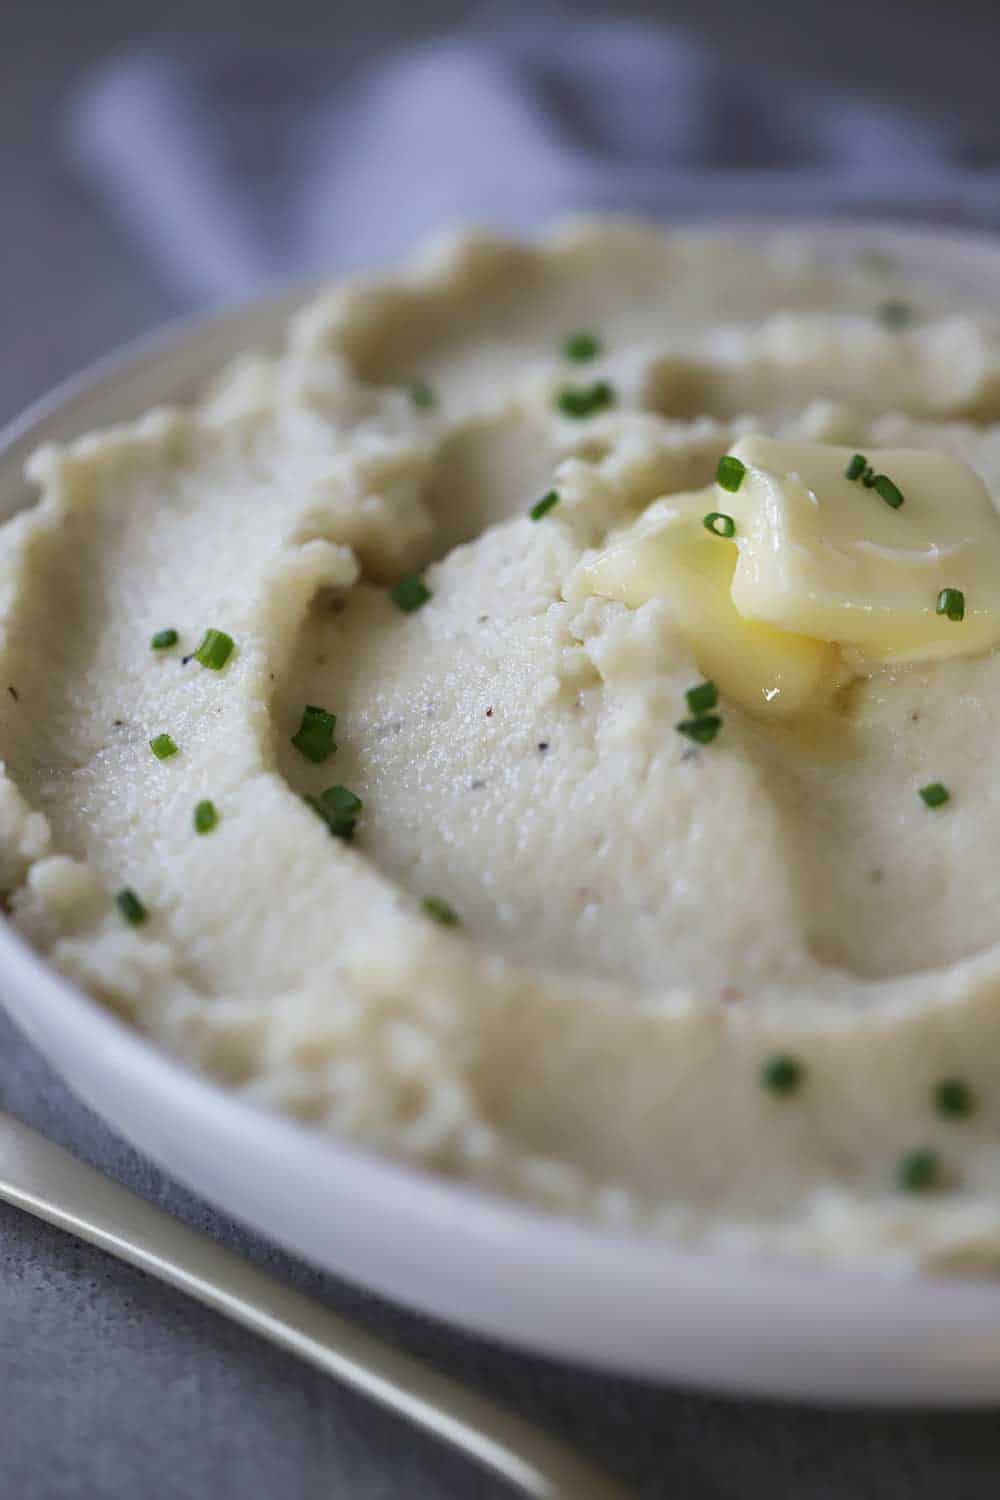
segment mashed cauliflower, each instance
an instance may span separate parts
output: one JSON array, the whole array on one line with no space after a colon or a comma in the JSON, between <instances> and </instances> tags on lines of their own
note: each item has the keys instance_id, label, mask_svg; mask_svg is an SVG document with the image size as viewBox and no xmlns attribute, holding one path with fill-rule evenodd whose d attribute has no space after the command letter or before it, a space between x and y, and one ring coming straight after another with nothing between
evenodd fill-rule
<instances>
[{"instance_id":1,"label":"mashed cauliflower","mask_svg":"<svg viewBox=\"0 0 1000 1500\"><path fill-rule=\"evenodd\" d=\"M0 529L0 874L14 923L67 975L162 1046L259 1103L435 1170L568 1213L690 1243L938 1263L996 1262L1000 1241L1000 918L991 888L1000 842L1000 657L994 649L852 670L815 711L790 721L764 717L721 694L710 738L677 731L706 672L669 579L637 603L578 586L582 570L653 504L712 485L720 460L751 433L797 443L952 454L1000 496L1000 327L928 288L896 288L881 270L826 268L820 244L780 238L762 247L622 225L580 224L534 247L471 234L439 244L398 276L340 286L297 315L281 354L248 353L192 409L163 411L33 457L38 503Z\"/></svg>"}]
</instances>

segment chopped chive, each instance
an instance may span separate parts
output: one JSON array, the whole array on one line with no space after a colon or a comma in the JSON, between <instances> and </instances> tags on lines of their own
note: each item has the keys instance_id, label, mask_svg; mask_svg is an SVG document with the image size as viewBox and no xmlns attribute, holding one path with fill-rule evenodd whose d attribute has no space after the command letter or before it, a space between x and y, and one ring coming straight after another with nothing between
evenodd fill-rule
<instances>
[{"instance_id":1,"label":"chopped chive","mask_svg":"<svg viewBox=\"0 0 1000 1500\"><path fill-rule=\"evenodd\" d=\"M590 331L579 331L567 337L563 345L563 354L566 359L578 362L585 362L597 356L602 350L602 344L599 338Z\"/></svg>"},{"instance_id":2,"label":"chopped chive","mask_svg":"<svg viewBox=\"0 0 1000 1500\"><path fill-rule=\"evenodd\" d=\"M801 1083L804 1075L804 1067L798 1060L788 1054L776 1054L766 1060L760 1071L760 1081L763 1087L776 1094L788 1095L796 1091Z\"/></svg>"},{"instance_id":3,"label":"chopped chive","mask_svg":"<svg viewBox=\"0 0 1000 1500\"><path fill-rule=\"evenodd\" d=\"M722 724L721 718L713 714L705 714L679 722L675 726L677 731L699 744L708 744L715 738Z\"/></svg>"},{"instance_id":4,"label":"chopped chive","mask_svg":"<svg viewBox=\"0 0 1000 1500\"><path fill-rule=\"evenodd\" d=\"M746 472L746 467L742 461L731 455L725 455L719 459L716 474L716 483L724 489L730 492L736 492L740 487Z\"/></svg>"},{"instance_id":5,"label":"chopped chive","mask_svg":"<svg viewBox=\"0 0 1000 1500\"><path fill-rule=\"evenodd\" d=\"M879 321L887 328L893 331L898 331L912 323L914 315L911 305L899 299L890 299L880 304L876 312Z\"/></svg>"},{"instance_id":6,"label":"chopped chive","mask_svg":"<svg viewBox=\"0 0 1000 1500\"><path fill-rule=\"evenodd\" d=\"M124 888L115 895L115 902L121 914L130 925L136 926L142 924L146 919L148 914L146 908L132 889Z\"/></svg>"},{"instance_id":7,"label":"chopped chive","mask_svg":"<svg viewBox=\"0 0 1000 1500\"><path fill-rule=\"evenodd\" d=\"M415 379L407 383L407 389L414 405L422 409L433 407L436 403L436 396L432 387L425 381L421 379Z\"/></svg>"},{"instance_id":8,"label":"chopped chive","mask_svg":"<svg viewBox=\"0 0 1000 1500\"><path fill-rule=\"evenodd\" d=\"M950 1078L939 1081L934 1090L934 1100L937 1111L942 1115L953 1118L967 1117L973 1111L974 1103L972 1092L967 1084L957 1078Z\"/></svg>"},{"instance_id":9,"label":"chopped chive","mask_svg":"<svg viewBox=\"0 0 1000 1500\"><path fill-rule=\"evenodd\" d=\"M178 746L169 733L163 732L149 741L150 748L157 759L164 760L173 756L178 753Z\"/></svg>"},{"instance_id":10,"label":"chopped chive","mask_svg":"<svg viewBox=\"0 0 1000 1500\"><path fill-rule=\"evenodd\" d=\"M579 419L585 418L613 404L615 397L613 387L606 381L601 380L587 386L568 386L561 389L556 397L556 405L563 415Z\"/></svg>"},{"instance_id":11,"label":"chopped chive","mask_svg":"<svg viewBox=\"0 0 1000 1500\"><path fill-rule=\"evenodd\" d=\"M844 472L847 479L860 482L867 488L875 488L884 500L895 509L903 504L903 495L891 480L885 476L876 474L864 455L856 452L851 459Z\"/></svg>"},{"instance_id":12,"label":"chopped chive","mask_svg":"<svg viewBox=\"0 0 1000 1500\"><path fill-rule=\"evenodd\" d=\"M423 606L432 596L432 592L418 575L412 575L397 582L389 591L392 600L403 613L411 613Z\"/></svg>"},{"instance_id":13,"label":"chopped chive","mask_svg":"<svg viewBox=\"0 0 1000 1500\"><path fill-rule=\"evenodd\" d=\"M218 814L213 802L209 800L204 800L196 804L193 815L193 823L195 831L199 834L204 834L213 830L218 822Z\"/></svg>"},{"instance_id":14,"label":"chopped chive","mask_svg":"<svg viewBox=\"0 0 1000 1500\"><path fill-rule=\"evenodd\" d=\"M352 840L358 815L362 809L362 800L345 787L336 784L323 792L318 797L306 796L305 800L323 820L333 835L347 841Z\"/></svg>"},{"instance_id":15,"label":"chopped chive","mask_svg":"<svg viewBox=\"0 0 1000 1500\"><path fill-rule=\"evenodd\" d=\"M879 474L874 477L871 486L889 506L895 509L903 505L904 497L902 493L892 480L883 474Z\"/></svg>"},{"instance_id":16,"label":"chopped chive","mask_svg":"<svg viewBox=\"0 0 1000 1500\"><path fill-rule=\"evenodd\" d=\"M164 650L176 645L179 639L178 632L171 627L157 632L151 638L151 648L155 650Z\"/></svg>"},{"instance_id":17,"label":"chopped chive","mask_svg":"<svg viewBox=\"0 0 1000 1500\"><path fill-rule=\"evenodd\" d=\"M965 611L965 600L963 592L953 588L943 588L937 597L936 608L937 615L946 615L949 620L957 622L964 619Z\"/></svg>"},{"instance_id":18,"label":"chopped chive","mask_svg":"<svg viewBox=\"0 0 1000 1500\"><path fill-rule=\"evenodd\" d=\"M706 681L686 691L685 697L690 711L695 716L702 715L715 708L718 701L718 690L714 682Z\"/></svg>"},{"instance_id":19,"label":"chopped chive","mask_svg":"<svg viewBox=\"0 0 1000 1500\"><path fill-rule=\"evenodd\" d=\"M712 512L703 517L703 524L705 528L720 537L731 538L735 535L736 529L735 522L732 517L724 513Z\"/></svg>"},{"instance_id":20,"label":"chopped chive","mask_svg":"<svg viewBox=\"0 0 1000 1500\"><path fill-rule=\"evenodd\" d=\"M435 897L425 897L421 903L421 908L424 914L439 924L446 926L459 926L459 919L453 908L443 899Z\"/></svg>"},{"instance_id":21,"label":"chopped chive","mask_svg":"<svg viewBox=\"0 0 1000 1500\"><path fill-rule=\"evenodd\" d=\"M291 743L299 750L301 754L314 763L321 764L337 749L333 737L337 717L318 706L308 705L304 708L300 726L296 734L291 737Z\"/></svg>"},{"instance_id":22,"label":"chopped chive","mask_svg":"<svg viewBox=\"0 0 1000 1500\"><path fill-rule=\"evenodd\" d=\"M234 649L234 641L227 633L213 628L208 628L197 650L193 653L196 660L205 667L215 671L223 670Z\"/></svg>"},{"instance_id":23,"label":"chopped chive","mask_svg":"<svg viewBox=\"0 0 1000 1500\"><path fill-rule=\"evenodd\" d=\"M949 801L950 794L947 788L940 782L934 782L919 789L919 795L929 808L937 808Z\"/></svg>"},{"instance_id":24,"label":"chopped chive","mask_svg":"<svg viewBox=\"0 0 1000 1500\"><path fill-rule=\"evenodd\" d=\"M937 1156L933 1151L926 1149L919 1149L906 1154L900 1159L897 1170L898 1185L905 1191L914 1192L924 1191L936 1185L940 1174L940 1164Z\"/></svg>"},{"instance_id":25,"label":"chopped chive","mask_svg":"<svg viewBox=\"0 0 1000 1500\"><path fill-rule=\"evenodd\" d=\"M531 507L528 514L532 521L537 521L542 518L558 504L560 498L556 490L549 490Z\"/></svg>"}]
</instances>

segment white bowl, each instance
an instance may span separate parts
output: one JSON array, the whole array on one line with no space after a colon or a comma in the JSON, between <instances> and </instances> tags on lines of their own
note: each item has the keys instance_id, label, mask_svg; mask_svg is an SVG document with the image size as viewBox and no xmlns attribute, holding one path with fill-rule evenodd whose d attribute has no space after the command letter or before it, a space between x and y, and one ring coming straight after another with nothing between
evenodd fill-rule
<instances>
[{"instance_id":1,"label":"white bowl","mask_svg":"<svg viewBox=\"0 0 1000 1500\"><path fill-rule=\"evenodd\" d=\"M530 1349L605 1367L723 1390L838 1402L972 1404L1000 1399L1000 1283L819 1268L780 1261L692 1254L567 1223L402 1166L257 1109L175 1063L64 979L0 922L0 991L7 1010L86 1103L171 1174L220 1208L321 1266L428 1313ZM0 436L0 516L12 514L32 498L20 474L24 459L35 446L132 417L161 401L185 399L237 349L278 342L287 313L308 294L302 288L203 324L183 328L97 368L58 390ZM819 229L834 258L863 245L888 250L910 268L948 280L994 304L1000 299L1000 244L977 237L878 226L834 224ZM744 224L729 232L753 235L760 230Z\"/></svg>"}]
</instances>

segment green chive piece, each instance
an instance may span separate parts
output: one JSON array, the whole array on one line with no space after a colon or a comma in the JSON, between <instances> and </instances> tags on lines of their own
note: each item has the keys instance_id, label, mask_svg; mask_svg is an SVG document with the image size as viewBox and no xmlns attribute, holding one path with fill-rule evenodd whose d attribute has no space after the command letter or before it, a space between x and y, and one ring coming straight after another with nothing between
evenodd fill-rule
<instances>
[{"instance_id":1,"label":"green chive piece","mask_svg":"<svg viewBox=\"0 0 1000 1500\"><path fill-rule=\"evenodd\" d=\"M432 592L418 575L412 575L397 582L389 591L392 600L403 613L411 613L423 606L432 596Z\"/></svg>"},{"instance_id":2,"label":"green chive piece","mask_svg":"<svg viewBox=\"0 0 1000 1500\"><path fill-rule=\"evenodd\" d=\"M532 521L537 521L542 518L558 504L560 498L556 490L549 490L529 509L529 516Z\"/></svg>"},{"instance_id":3,"label":"green chive piece","mask_svg":"<svg viewBox=\"0 0 1000 1500\"><path fill-rule=\"evenodd\" d=\"M562 351L565 358L577 362L585 362L592 359L602 352L602 343L596 335L588 331L579 331L566 338Z\"/></svg>"},{"instance_id":4,"label":"green chive piece","mask_svg":"<svg viewBox=\"0 0 1000 1500\"><path fill-rule=\"evenodd\" d=\"M414 405L422 409L433 407L436 403L436 396L432 387L425 381L421 379L414 379L408 383L407 389Z\"/></svg>"},{"instance_id":5,"label":"green chive piece","mask_svg":"<svg viewBox=\"0 0 1000 1500\"><path fill-rule=\"evenodd\" d=\"M943 588L937 597L936 608L937 615L945 615L951 621L957 622L964 619L965 611L965 599L962 591L952 588Z\"/></svg>"},{"instance_id":6,"label":"green chive piece","mask_svg":"<svg viewBox=\"0 0 1000 1500\"><path fill-rule=\"evenodd\" d=\"M685 697L690 711L695 716L702 715L715 708L718 702L718 690L714 682L706 681L686 691Z\"/></svg>"},{"instance_id":7,"label":"green chive piece","mask_svg":"<svg viewBox=\"0 0 1000 1500\"><path fill-rule=\"evenodd\" d=\"M721 718L713 714L705 714L679 722L675 726L677 731L699 744L707 744L714 740L722 724Z\"/></svg>"},{"instance_id":8,"label":"green chive piece","mask_svg":"<svg viewBox=\"0 0 1000 1500\"><path fill-rule=\"evenodd\" d=\"M732 517L724 513L712 512L703 517L703 524L706 529L718 536L731 539L735 534L736 528L735 522Z\"/></svg>"},{"instance_id":9,"label":"green chive piece","mask_svg":"<svg viewBox=\"0 0 1000 1500\"><path fill-rule=\"evenodd\" d=\"M948 789L941 782L934 782L919 789L919 794L928 808L937 808L948 802L950 797Z\"/></svg>"},{"instance_id":10,"label":"green chive piece","mask_svg":"<svg viewBox=\"0 0 1000 1500\"><path fill-rule=\"evenodd\" d=\"M566 386L557 394L556 405L563 415L578 419L586 418L613 404L615 399L614 389L608 382L601 380L587 386Z\"/></svg>"},{"instance_id":11,"label":"green chive piece","mask_svg":"<svg viewBox=\"0 0 1000 1500\"><path fill-rule=\"evenodd\" d=\"M719 459L716 474L716 483L724 489L730 492L736 492L740 487L746 472L746 467L741 460L731 455L725 455Z\"/></svg>"},{"instance_id":12,"label":"green chive piece","mask_svg":"<svg viewBox=\"0 0 1000 1500\"><path fill-rule=\"evenodd\" d=\"M897 1178L899 1185L903 1190L911 1192L923 1192L935 1186L940 1177L940 1164L937 1156L933 1151L926 1149L918 1149L906 1154L900 1159L897 1170Z\"/></svg>"},{"instance_id":13,"label":"green chive piece","mask_svg":"<svg viewBox=\"0 0 1000 1500\"><path fill-rule=\"evenodd\" d=\"M193 823L195 831L199 834L205 834L211 831L216 827L219 820L217 811L213 802L209 800L204 800L196 804L193 815Z\"/></svg>"},{"instance_id":14,"label":"green chive piece","mask_svg":"<svg viewBox=\"0 0 1000 1500\"><path fill-rule=\"evenodd\" d=\"M179 639L178 632L171 627L157 632L151 638L151 648L155 650L164 650L176 645Z\"/></svg>"},{"instance_id":15,"label":"green chive piece","mask_svg":"<svg viewBox=\"0 0 1000 1500\"><path fill-rule=\"evenodd\" d=\"M345 787L336 784L323 792L317 797L308 796L304 799L323 820L333 835L349 842L353 837L357 818L363 808L362 800Z\"/></svg>"},{"instance_id":16,"label":"green chive piece","mask_svg":"<svg viewBox=\"0 0 1000 1500\"><path fill-rule=\"evenodd\" d=\"M164 732L158 735L149 741L150 748L157 759L164 760L178 754L178 745L168 733Z\"/></svg>"},{"instance_id":17,"label":"green chive piece","mask_svg":"<svg viewBox=\"0 0 1000 1500\"><path fill-rule=\"evenodd\" d=\"M972 1091L966 1083L956 1078L947 1078L939 1081L934 1090L934 1101L936 1109L941 1115L952 1118L963 1118L972 1113L974 1106Z\"/></svg>"},{"instance_id":18,"label":"green chive piece","mask_svg":"<svg viewBox=\"0 0 1000 1500\"><path fill-rule=\"evenodd\" d=\"M421 908L424 914L439 924L445 926L459 926L459 919L453 908L443 899L435 897L425 897L421 903Z\"/></svg>"},{"instance_id":19,"label":"green chive piece","mask_svg":"<svg viewBox=\"0 0 1000 1500\"><path fill-rule=\"evenodd\" d=\"M861 483L867 488L871 488L875 485L876 476L871 466L866 464L863 472L861 476Z\"/></svg>"},{"instance_id":20,"label":"green chive piece","mask_svg":"<svg viewBox=\"0 0 1000 1500\"><path fill-rule=\"evenodd\" d=\"M291 743L309 760L316 764L322 763L337 749L333 737L337 717L319 706L307 705L303 711L301 724L296 734L291 737Z\"/></svg>"},{"instance_id":21,"label":"green chive piece","mask_svg":"<svg viewBox=\"0 0 1000 1500\"><path fill-rule=\"evenodd\" d=\"M205 633L203 640L194 654L194 658L203 666L215 671L220 671L227 663L234 649L235 643L227 633L210 627Z\"/></svg>"},{"instance_id":22,"label":"green chive piece","mask_svg":"<svg viewBox=\"0 0 1000 1500\"><path fill-rule=\"evenodd\" d=\"M892 331L899 331L912 323L914 318L913 308L906 302L896 299L890 299L880 304L875 314L884 326Z\"/></svg>"},{"instance_id":23,"label":"green chive piece","mask_svg":"<svg viewBox=\"0 0 1000 1500\"><path fill-rule=\"evenodd\" d=\"M762 1086L774 1094L785 1096L792 1094L798 1089L803 1080L805 1069L797 1059L787 1054L775 1054L766 1060L760 1070L760 1081Z\"/></svg>"},{"instance_id":24,"label":"green chive piece","mask_svg":"<svg viewBox=\"0 0 1000 1500\"><path fill-rule=\"evenodd\" d=\"M146 919L148 914L146 908L132 889L124 888L115 895L115 902L125 921L134 926L142 924Z\"/></svg>"},{"instance_id":25,"label":"green chive piece","mask_svg":"<svg viewBox=\"0 0 1000 1500\"><path fill-rule=\"evenodd\" d=\"M897 486L886 475L880 474L875 476L871 486L889 506L895 509L903 505L904 501L904 496Z\"/></svg>"},{"instance_id":26,"label":"green chive piece","mask_svg":"<svg viewBox=\"0 0 1000 1500\"><path fill-rule=\"evenodd\" d=\"M863 454L856 453L852 458L844 472L847 479L854 481L860 479L867 467L867 461Z\"/></svg>"}]
</instances>

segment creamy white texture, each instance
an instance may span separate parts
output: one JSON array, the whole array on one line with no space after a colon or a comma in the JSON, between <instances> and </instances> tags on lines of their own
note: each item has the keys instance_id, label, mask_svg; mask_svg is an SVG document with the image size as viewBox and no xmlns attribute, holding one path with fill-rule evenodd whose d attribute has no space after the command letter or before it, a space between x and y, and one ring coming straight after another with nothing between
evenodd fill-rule
<instances>
[{"instance_id":1,"label":"creamy white texture","mask_svg":"<svg viewBox=\"0 0 1000 1500\"><path fill-rule=\"evenodd\" d=\"M994 652L882 669L826 699L808 726L765 722L724 700L719 738L699 748L674 730L700 669L677 600L663 594L634 606L573 587L581 568L652 503L709 485L719 458L750 432L866 449L926 448L963 459L1000 494L1000 341L994 324L920 293L913 329L894 333L872 316L887 289L867 274L827 271L811 247L784 240L762 250L629 228L590 225L529 249L478 236L449 243L393 281L338 290L299 316L284 355L247 357L193 411L161 413L34 459L42 500L2 531L0 736L0 866L18 925L66 972L160 1043L263 1103L465 1179L589 1217L700 1241L880 1257L994 1260L1000 1247L999 920L986 897L1000 836L1000 785L995 774L1000 663ZM336 840L302 798L338 783L364 801L353 844ZM307 703L337 713L336 755L315 766L290 744ZM928 1145L941 1155L942 1185L918 1197L896 1187L900 1155ZM806 1070L798 1093L781 1099L760 1086L760 1066L775 1053L793 1053ZM228 631L237 649L220 674L185 660L208 626ZM952 1075L968 1081L977 1109L960 1122L934 1112L934 1085ZM615 401L590 419L565 415L558 396L605 379ZM386 585L421 568L433 598L409 615L394 605ZM603 352L583 365L562 358L563 339L582 326L600 335ZM126 885L149 907L145 925L128 927L112 899ZM461 926L442 929L421 911L428 895L451 903ZM953 791L946 810L929 811L917 788L939 778ZM219 827L197 836L191 812L203 797L217 805ZM527 511L553 485L560 501L538 522ZM160 763L148 744L164 731L180 750ZM436 403L417 406L405 383L427 380ZM151 635L177 628L179 647L154 653Z\"/></svg>"}]
</instances>

